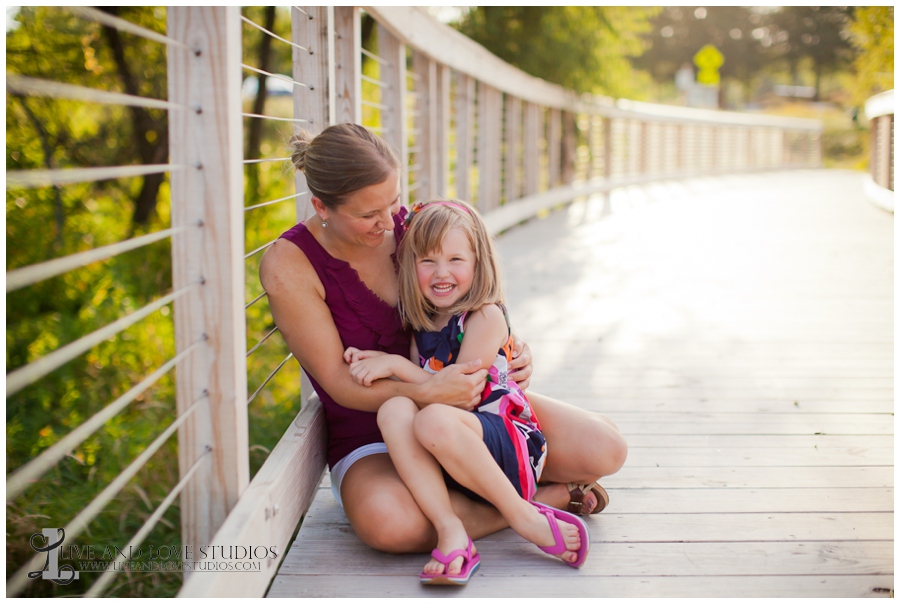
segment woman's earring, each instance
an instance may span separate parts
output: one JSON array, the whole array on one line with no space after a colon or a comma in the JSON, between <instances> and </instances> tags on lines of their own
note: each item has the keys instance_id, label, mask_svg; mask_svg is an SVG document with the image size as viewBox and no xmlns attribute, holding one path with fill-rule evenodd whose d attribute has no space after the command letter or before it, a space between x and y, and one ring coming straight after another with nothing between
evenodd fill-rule
<instances>
[{"instance_id":1,"label":"woman's earring","mask_svg":"<svg viewBox=\"0 0 900 604\"><path fill-rule=\"evenodd\" d=\"M327 226L327 222L326 220L322 220L321 224L322 228L326 228Z\"/></svg>"}]
</instances>

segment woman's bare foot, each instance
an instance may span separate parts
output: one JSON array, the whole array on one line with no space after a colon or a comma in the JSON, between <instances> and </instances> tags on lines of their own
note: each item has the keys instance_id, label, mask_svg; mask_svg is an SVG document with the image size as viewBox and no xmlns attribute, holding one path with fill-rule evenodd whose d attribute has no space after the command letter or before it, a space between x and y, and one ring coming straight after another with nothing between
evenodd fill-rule
<instances>
[{"instance_id":1,"label":"woman's bare foot","mask_svg":"<svg viewBox=\"0 0 900 604\"><path fill-rule=\"evenodd\" d=\"M556 542L549 522L556 522L567 551L557 556L565 562L574 563L578 556L577 552L581 547L581 539L578 527L572 524L548 517L529 503L523 501L530 510L526 511L523 507L523 512L520 518L515 520L515 524L510 523L513 529L522 537L540 547L553 547Z\"/></svg>"},{"instance_id":2,"label":"woman's bare foot","mask_svg":"<svg viewBox=\"0 0 900 604\"><path fill-rule=\"evenodd\" d=\"M438 536L437 550L444 554L448 554L455 550L461 550L465 551L469 543L469 538L462 523L457 518L457 522L450 522L444 526L437 528ZM422 571L427 574L445 574L445 564L432 557ZM457 556L450 563L446 571L447 575L459 575L464 561L463 556ZM476 551L473 544L472 552L473 556Z\"/></svg>"}]
</instances>

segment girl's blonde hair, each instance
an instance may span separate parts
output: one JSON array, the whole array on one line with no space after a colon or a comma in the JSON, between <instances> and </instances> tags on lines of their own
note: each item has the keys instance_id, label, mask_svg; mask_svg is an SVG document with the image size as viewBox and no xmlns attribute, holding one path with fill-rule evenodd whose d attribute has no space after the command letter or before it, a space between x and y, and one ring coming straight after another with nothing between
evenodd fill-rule
<instances>
[{"instance_id":1,"label":"girl's blonde hair","mask_svg":"<svg viewBox=\"0 0 900 604\"><path fill-rule=\"evenodd\" d=\"M447 233L455 227L464 231L474 253L475 261L474 277L471 289L448 311L454 314L477 310L486 304L503 303L501 274L493 242L482 219L475 209L463 201L440 199L426 202L418 209L414 206L407 231L403 238L398 252L400 280L399 312L405 326L418 331L435 331L439 328L432 322L437 309L419 290L416 269L416 259L441 249Z\"/></svg>"}]
</instances>

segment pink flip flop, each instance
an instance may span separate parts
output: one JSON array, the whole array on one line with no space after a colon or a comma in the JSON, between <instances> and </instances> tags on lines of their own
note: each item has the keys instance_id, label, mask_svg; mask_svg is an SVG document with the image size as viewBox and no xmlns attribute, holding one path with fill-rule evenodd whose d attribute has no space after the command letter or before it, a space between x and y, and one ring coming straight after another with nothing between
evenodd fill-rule
<instances>
[{"instance_id":1,"label":"pink flip flop","mask_svg":"<svg viewBox=\"0 0 900 604\"><path fill-rule=\"evenodd\" d=\"M554 556L559 556L567 551L566 547L556 520L575 525L578 529L581 542L581 547L576 551L577 556L575 562L565 562L573 567L577 568L583 565L589 552L590 540L587 526L580 518L568 512L562 511L534 501L530 502L542 513L546 516L555 540L555 545L546 547L537 546L543 551Z\"/></svg>"},{"instance_id":2,"label":"pink flip flop","mask_svg":"<svg viewBox=\"0 0 900 604\"><path fill-rule=\"evenodd\" d=\"M420 583L431 585L466 585L471 577L480 565L480 554L472 552L474 546L470 537L466 550L459 549L455 550L446 555L442 554L438 549L434 549L431 554L433 558L445 565L445 572L438 574L424 572L420 574ZM447 573L450 563L458 556L463 556L464 561L459 573L451 575Z\"/></svg>"}]
</instances>

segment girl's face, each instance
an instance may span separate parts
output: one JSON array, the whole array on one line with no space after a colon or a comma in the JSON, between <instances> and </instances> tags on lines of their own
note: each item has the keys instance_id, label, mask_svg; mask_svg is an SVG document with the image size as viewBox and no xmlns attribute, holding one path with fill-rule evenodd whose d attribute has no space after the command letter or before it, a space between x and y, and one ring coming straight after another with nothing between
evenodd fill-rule
<instances>
[{"instance_id":1,"label":"girl's face","mask_svg":"<svg viewBox=\"0 0 900 604\"><path fill-rule=\"evenodd\" d=\"M369 247L377 247L383 242L386 232L395 229L392 217L400 211L400 182L398 172L394 172L383 182L365 187L349 195L341 205L335 210L328 211L327 218L329 231L347 243Z\"/></svg>"},{"instance_id":2,"label":"girl's face","mask_svg":"<svg viewBox=\"0 0 900 604\"><path fill-rule=\"evenodd\" d=\"M442 248L425 256L416 258L416 270L419 289L425 298L434 304L439 310L449 308L468 293L473 283L476 264L475 254L464 231L459 228L452 228L447 233L442 243Z\"/></svg>"}]
</instances>

